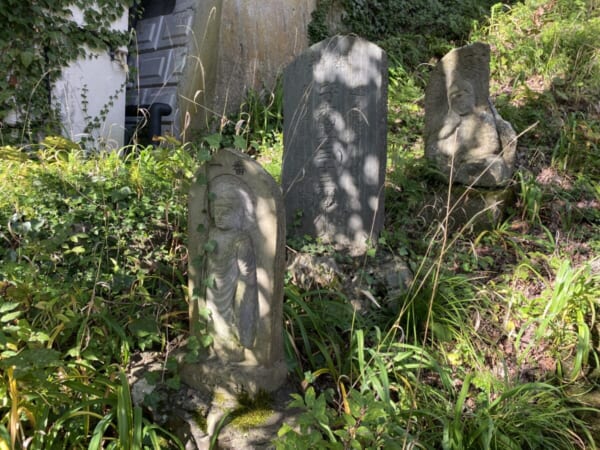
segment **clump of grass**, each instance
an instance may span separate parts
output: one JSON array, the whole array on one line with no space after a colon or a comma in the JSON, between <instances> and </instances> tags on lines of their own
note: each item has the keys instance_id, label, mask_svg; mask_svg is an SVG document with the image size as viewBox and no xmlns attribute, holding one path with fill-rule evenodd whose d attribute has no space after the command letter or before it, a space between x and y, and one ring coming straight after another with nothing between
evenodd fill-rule
<instances>
[{"instance_id":1,"label":"clump of grass","mask_svg":"<svg viewBox=\"0 0 600 450\"><path fill-rule=\"evenodd\" d=\"M561 167L598 175L598 138L594 120L586 120L595 116L594 107L600 100L600 59L597 49L597 36L600 31L600 15L594 1L569 2L559 1L555 2L523 2L507 7L501 4L494 6L487 26L478 29L472 36L472 40L484 40L493 47L492 68L492 92L498 96L497 105L502 115L520 131L534 125L534 129L520 138L520 142L537 147L546 147L545 163L552 161Z\"/></svg>"},{"instance_id":2,"label":"clump of grass","mask_svg":"<svg viewBox=\"0 0 600 450\"><path fill-rule=\"evenodd\" d=\"M568 406L568 400L558 388L545 383L527 383L505 386L500 393L482 392L473 398L473 376L467 376L455 401L443 421L443 447L451 449L473 448L494 449L534 449L538 448L567 449L583 448L594 441L583 423L576 415L586 409Z\"/></svg>"}]
</instances>

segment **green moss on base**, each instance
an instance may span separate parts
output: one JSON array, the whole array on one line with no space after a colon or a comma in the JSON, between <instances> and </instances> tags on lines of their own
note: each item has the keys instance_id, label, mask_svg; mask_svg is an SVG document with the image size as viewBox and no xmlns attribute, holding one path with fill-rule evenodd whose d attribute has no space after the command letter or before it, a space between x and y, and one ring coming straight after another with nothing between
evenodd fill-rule
<instances>
[{"instance_id":1,"label":"green moss on base","mask_svg":"<svg viewBox=\"0 0 600 450\"><path fill-rule=\"evenodd\" d=\"M239 413L234 413L235 417L231 422L232 426L243 431L246 431L255 427L261 426L265 424L268 419L273 415L274 411L275 410L263 408L248 410L245 409Z\"/></svg>"},{"instance_id":2,"label":"green moss on base","mask_svg":"<svg viewBox=\"0 0 600 450\"><path fill-rule=\"evenodd\" d=\"M239 408L233 411L231 425L243 431L246 431L254 427L264 425L267 420L271 417L274 412L272 408L272 398L270 394L261 390L253 397L246 392L239 393L238 400Z\"/></svg>"},{"instance_id":3,"label":"green moss on base","mask_svg":"<svg viewBox=\"0 0 600 450\"><path fill-rule=\"evenodd\" d=\"M194 420L200 429L205 433L207 433L208 426L207 425L207 420L206 413L204 409L200 408L201 409L196 410L194 416Z\"/></svg>"}]
</instances>

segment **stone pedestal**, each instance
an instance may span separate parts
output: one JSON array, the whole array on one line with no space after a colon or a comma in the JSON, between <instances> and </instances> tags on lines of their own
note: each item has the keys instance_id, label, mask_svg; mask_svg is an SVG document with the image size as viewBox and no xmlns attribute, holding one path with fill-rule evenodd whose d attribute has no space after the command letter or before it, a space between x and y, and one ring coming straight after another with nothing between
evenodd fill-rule
<instances>
[{"instance_id":1,"label":"stone pedestal","mask_svg":"<svg viewBox=\"0 0 600 450\"><path fill-rule=\"evenodd\" d=\"M450 198L448 202L448 187L439 189L431 194L426 198L425 205L419 213L419 217L426 223L443 222L448 214L448 232L454 232L462 230L467 231L476 231L493 228L502 221L507 206L514 202L514 193L512 188L496 189L475 188L453 185L450 194Z\"/></svg>"},{"instance_id":2,"label":"stone pedestal","mask_svg":"<svg viewBox=\"0 0 600 450\"><path fill-rule=\"evenodd\" d=\"M288 371L285 362L282 358L268 366L241 363L231 364L209 360L191 364L187 363L180 366L180 378L189 386L196 389L200 389L208 387L221 387L232 393L246 392L254 395L260 391L273 392L283 385L286 380Z\"/></svg>"}]
</instances>

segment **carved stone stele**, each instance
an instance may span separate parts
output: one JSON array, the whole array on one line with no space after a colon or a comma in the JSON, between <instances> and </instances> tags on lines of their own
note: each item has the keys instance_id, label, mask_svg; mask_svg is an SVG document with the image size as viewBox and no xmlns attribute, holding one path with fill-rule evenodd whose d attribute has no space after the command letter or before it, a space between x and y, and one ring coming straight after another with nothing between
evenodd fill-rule
<instances>
[{"instance_id":1,"label":"carved stone stele","mask_svg":"<svg viewBox=\"0 0 600 450\"><path fill-rule=\"evenodd\" d=\"M189 269L190 325L191 335L200 339L208 333L212 336L213 342L206 357L198 363L184 365L181 370L182 380L192 387L211 385L244 389L252 393L260 389L269 391L277 389L285 380L287 372L284 360L282 327L283 281L285 266L285 227L282 198L280 188L269 174L254 160L232 149L221 149L198 171L189 193Z\"/></svg>"},{"instance_id":2,"label":"carved stone stele","mask_svg":"<svg viewBox=\"0 0 600 450\"><path fill-rule=\"evenodd\" d=\"M288 65L283 74L284 147L281 179L285 202L289 237L302 238L307 235L355 255L363 254L377 239L384 222L384 186L387 156L387 98L388 74L386 53L376 45L356 36L335 36L312 46Z\"/></svg>"},{"instance_id":3,"label":"carved stone stele","mask_svg":"<svg viewBox=\"0 0 600 450\"><path fill-rule=\"evenodd\" d=\"M495 187L505 185L513 175L517 138L511 124L502 119L494 107L489 97L490 57L490 47L483 43L475 43L451 51L439 61L432 73L425 93L425 156L435 164L448 180L461 184L485 187Z\"/></svg>"}]
</instances>

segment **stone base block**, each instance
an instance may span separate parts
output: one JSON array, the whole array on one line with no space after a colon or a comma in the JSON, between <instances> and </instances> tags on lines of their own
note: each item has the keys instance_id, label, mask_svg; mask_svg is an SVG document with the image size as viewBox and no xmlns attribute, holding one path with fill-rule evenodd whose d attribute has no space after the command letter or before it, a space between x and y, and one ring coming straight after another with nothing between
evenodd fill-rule
<instances>
[{"instance_id":1,"label":"stone base block","mask_svg":"<svg viewBox=\"0 0 600 450\"><path fill-rule=\"evenodd\" d=\"M507 207L514 203L514 191L510 188L492 190L494 189L473 188L453 185L449 193L447 187L431 193L426 200L426 206L419 212L419 216L427 223L442 222L448 217L448 231L453 232L462 230L467 231L479 231L494 228L503 219Z\"/></svg>"},{"instance_id":2,"label":"stone base block","mask_svg":"<svg viewBox=\"0 0 600 450\"><path fill-rule=\"evenodd\" d=\"M273 392L280 388L286 381L288 370L284 360L268 367L244 364L224 364L217 360L213 361L209 360L204 362L194 363L182 363L179 368L181 380L192 388L200 390L210 387L220 387L232 392L246 392L254 395L260 391Z\"/></svg>"}]
</instances>

